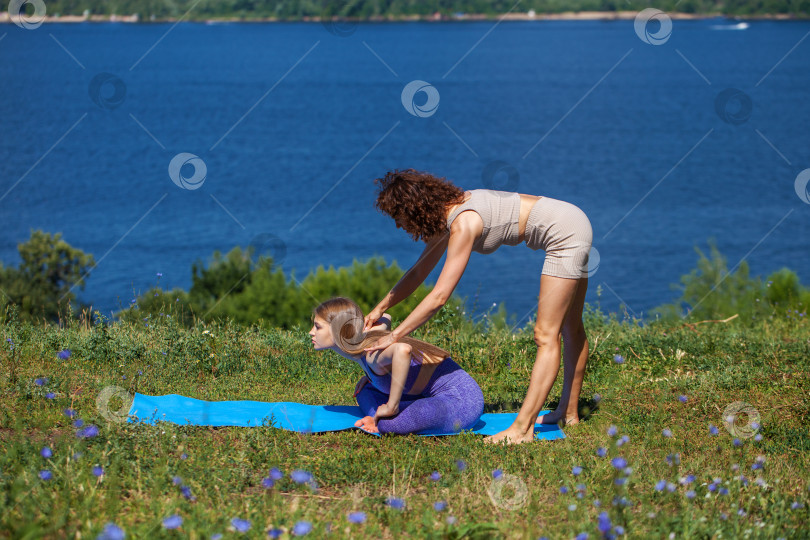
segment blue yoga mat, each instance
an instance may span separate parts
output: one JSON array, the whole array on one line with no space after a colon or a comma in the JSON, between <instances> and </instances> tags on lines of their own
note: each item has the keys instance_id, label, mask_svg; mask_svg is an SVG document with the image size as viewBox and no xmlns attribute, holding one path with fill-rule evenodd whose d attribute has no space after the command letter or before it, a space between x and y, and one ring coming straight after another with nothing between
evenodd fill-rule
<instances>
[{"instance_id":1,"label":"blue yoga mat","mask_svg":"<svg viewBox=\"0 0 810 540\"><path fill-rule=\"evenodd\" d=\"M149 396L136 393L128 414L130 422L141 422L149 424L165 421L181 425L218 426L242 426L247 427L269 425L282 429L304 433L314 433L355 429L354 423L364 416L358 406L329 406L309 405L291 402L232 401L205 401L174 394L159 396ZM509 427L518 413L485 413L471 431L483 435L493 435ZM564 432L556 425L535 424L536 439L550 440L564 438ZM423 432L418 435L451 435L455 433Z\"/></svg>"}]
</instances>

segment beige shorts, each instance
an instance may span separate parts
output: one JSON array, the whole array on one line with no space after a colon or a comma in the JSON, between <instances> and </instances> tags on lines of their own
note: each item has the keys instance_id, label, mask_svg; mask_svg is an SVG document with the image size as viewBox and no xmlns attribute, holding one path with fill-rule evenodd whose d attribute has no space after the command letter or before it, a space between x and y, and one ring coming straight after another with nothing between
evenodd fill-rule
<instances>
[{"instance_id":1,"label":"beige shorts","mask_svg":"<svg viewBox=\"0 0 810 540\"><path fill-rule=\"evenodd\" d=\"M546 251L542 274L557 277L576 279L588 276L588 258L591 247L593 234L589 219L581 209L571 203L547 197L541 197L532 208L528 217L525 234L525 244L533 250L542 249Z\"/></svg>"}]
</instances>

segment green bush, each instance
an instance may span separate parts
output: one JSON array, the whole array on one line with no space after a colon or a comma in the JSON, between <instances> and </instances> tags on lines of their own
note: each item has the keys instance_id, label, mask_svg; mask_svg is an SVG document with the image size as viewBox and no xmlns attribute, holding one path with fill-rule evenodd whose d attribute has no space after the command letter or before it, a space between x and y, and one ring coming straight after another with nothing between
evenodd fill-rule
<instances>
[{"instance_id":1,"label":"green bush","mask_svg":"<svg viewBox=\"0 0 810 540\"><path fill-rule=\"evenodd\" d=\"M18 305L20 318L29 321L41 321L56 322L60 316L60 308L64 314L69 310L69 304L75 301L74 289L84 289L86 276L95 265L93 256L71 246L61 237L61 233L52 234L37 230L32 230L30 240L17 246L21 259L18 268L4 267L0 262L0 310L10 304ZM78 307L87 309L86 304Z\"/></svg>"},{"instance_id":2,"label":"green bush","mask_svg":"<svg viewBox=\"0 0 810 540\"><path fill-rule=\"evenodd\" d=\"M681 277L681 285L672 286L681 291L681 296L675 303L658 306L651 313L669 323L682 319L691 323L703 320L722 320L737 315L735 323L750 326L755 320L778 317L796 319L806 316L807 308L810 303L810 289L803 287L795 273L785 267L773 273L764 281L758 276L753 278L749 276L749 265L743 260L732 274L728 271L726 258L717 249L714 240L709 239L710 257L706 256L699 248L695 248L699 256L696 269Z\"/></svg>"}]
</instances>

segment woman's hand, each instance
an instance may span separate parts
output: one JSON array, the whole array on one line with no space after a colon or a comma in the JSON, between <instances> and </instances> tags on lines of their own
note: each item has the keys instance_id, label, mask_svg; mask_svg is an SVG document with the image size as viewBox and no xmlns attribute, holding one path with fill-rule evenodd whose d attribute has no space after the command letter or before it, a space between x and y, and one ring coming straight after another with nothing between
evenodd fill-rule
<instances>
[{"instance_id":1,"label":"woman's hand","mask_svg":"<svg viewBox=\"0 0 810 540\"><path fill-rule=\"evenodd\" d=\"M378 321L382 317L384 313L381 309L375 307L364 319L364 331L366 332L370 330Z\"/></svg>"},{"instance_id":2,"label":"woman's hand","mask_svg":"<svg viewBox=\"0 0 810 540\"><path fill-rule=\"evenodd\" d=\"M355 389L354 393L354 397L356 397L360 392L365 385L370 382L370 379L365 374L358 382Z\"/></svg>"},{"instance_id":3,"label":"woman's hand","mask_svg":"<svg viewBox=\"0 0 810 540\"><path fill-rule=\"evenodd\" d=\"M377 426L377 422L375 418L371 416L365 416L365 417L355 422L355 427L359 427L365 431L372 433L379 433L379 430Z\"/></svg>"},{"instance_id":4,"label":"woman's hand","mask_svg":"<svg viewBox=\"0 0 810 540\"><path fill-rule=\"evenodd\" d=\"M370 353L374 351L386 349L397 341L393 333L391 333L379 339L368 347L363 350L367 353Z\"/></svg>"},{"instance_id":5,"label":"woman's hand","mask_svg":"<svg viewBox=\"0 0 810 540\"><path fill-rule=\"evenodd\" d=\"M390 405L389 403L385 403L377 407L376 411L374 416L375 422L381 418L395 416L399 411L398 405Z\"/></svg>"}]
</instances>

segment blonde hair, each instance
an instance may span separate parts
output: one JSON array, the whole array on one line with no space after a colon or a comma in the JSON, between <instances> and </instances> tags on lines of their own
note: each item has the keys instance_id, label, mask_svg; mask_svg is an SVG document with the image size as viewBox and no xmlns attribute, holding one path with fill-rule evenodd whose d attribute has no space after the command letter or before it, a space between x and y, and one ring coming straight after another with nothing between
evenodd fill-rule
<instances>
[{"instance_id":1,"label":"blonde hair","mask_svg":"<svg viewBox=\"0 0 810 540\"><path fill-rule=\"evenodd\" d=\"M313 315L321 318L330 325L335 343L344 352L354 355L362 354L364 349L379 339L391 333L387 330L377 330L363 333L364 321L364 316L358 305L350 299L343 297L336 297L322 303L313 310ZM415 355L421 358L423 364L438 363L449 357L450 353L439 347L417 339L406 336L398 341L412 346ZM437 361L436 357L442 359Z\"/></svg>"}]
</instances>

